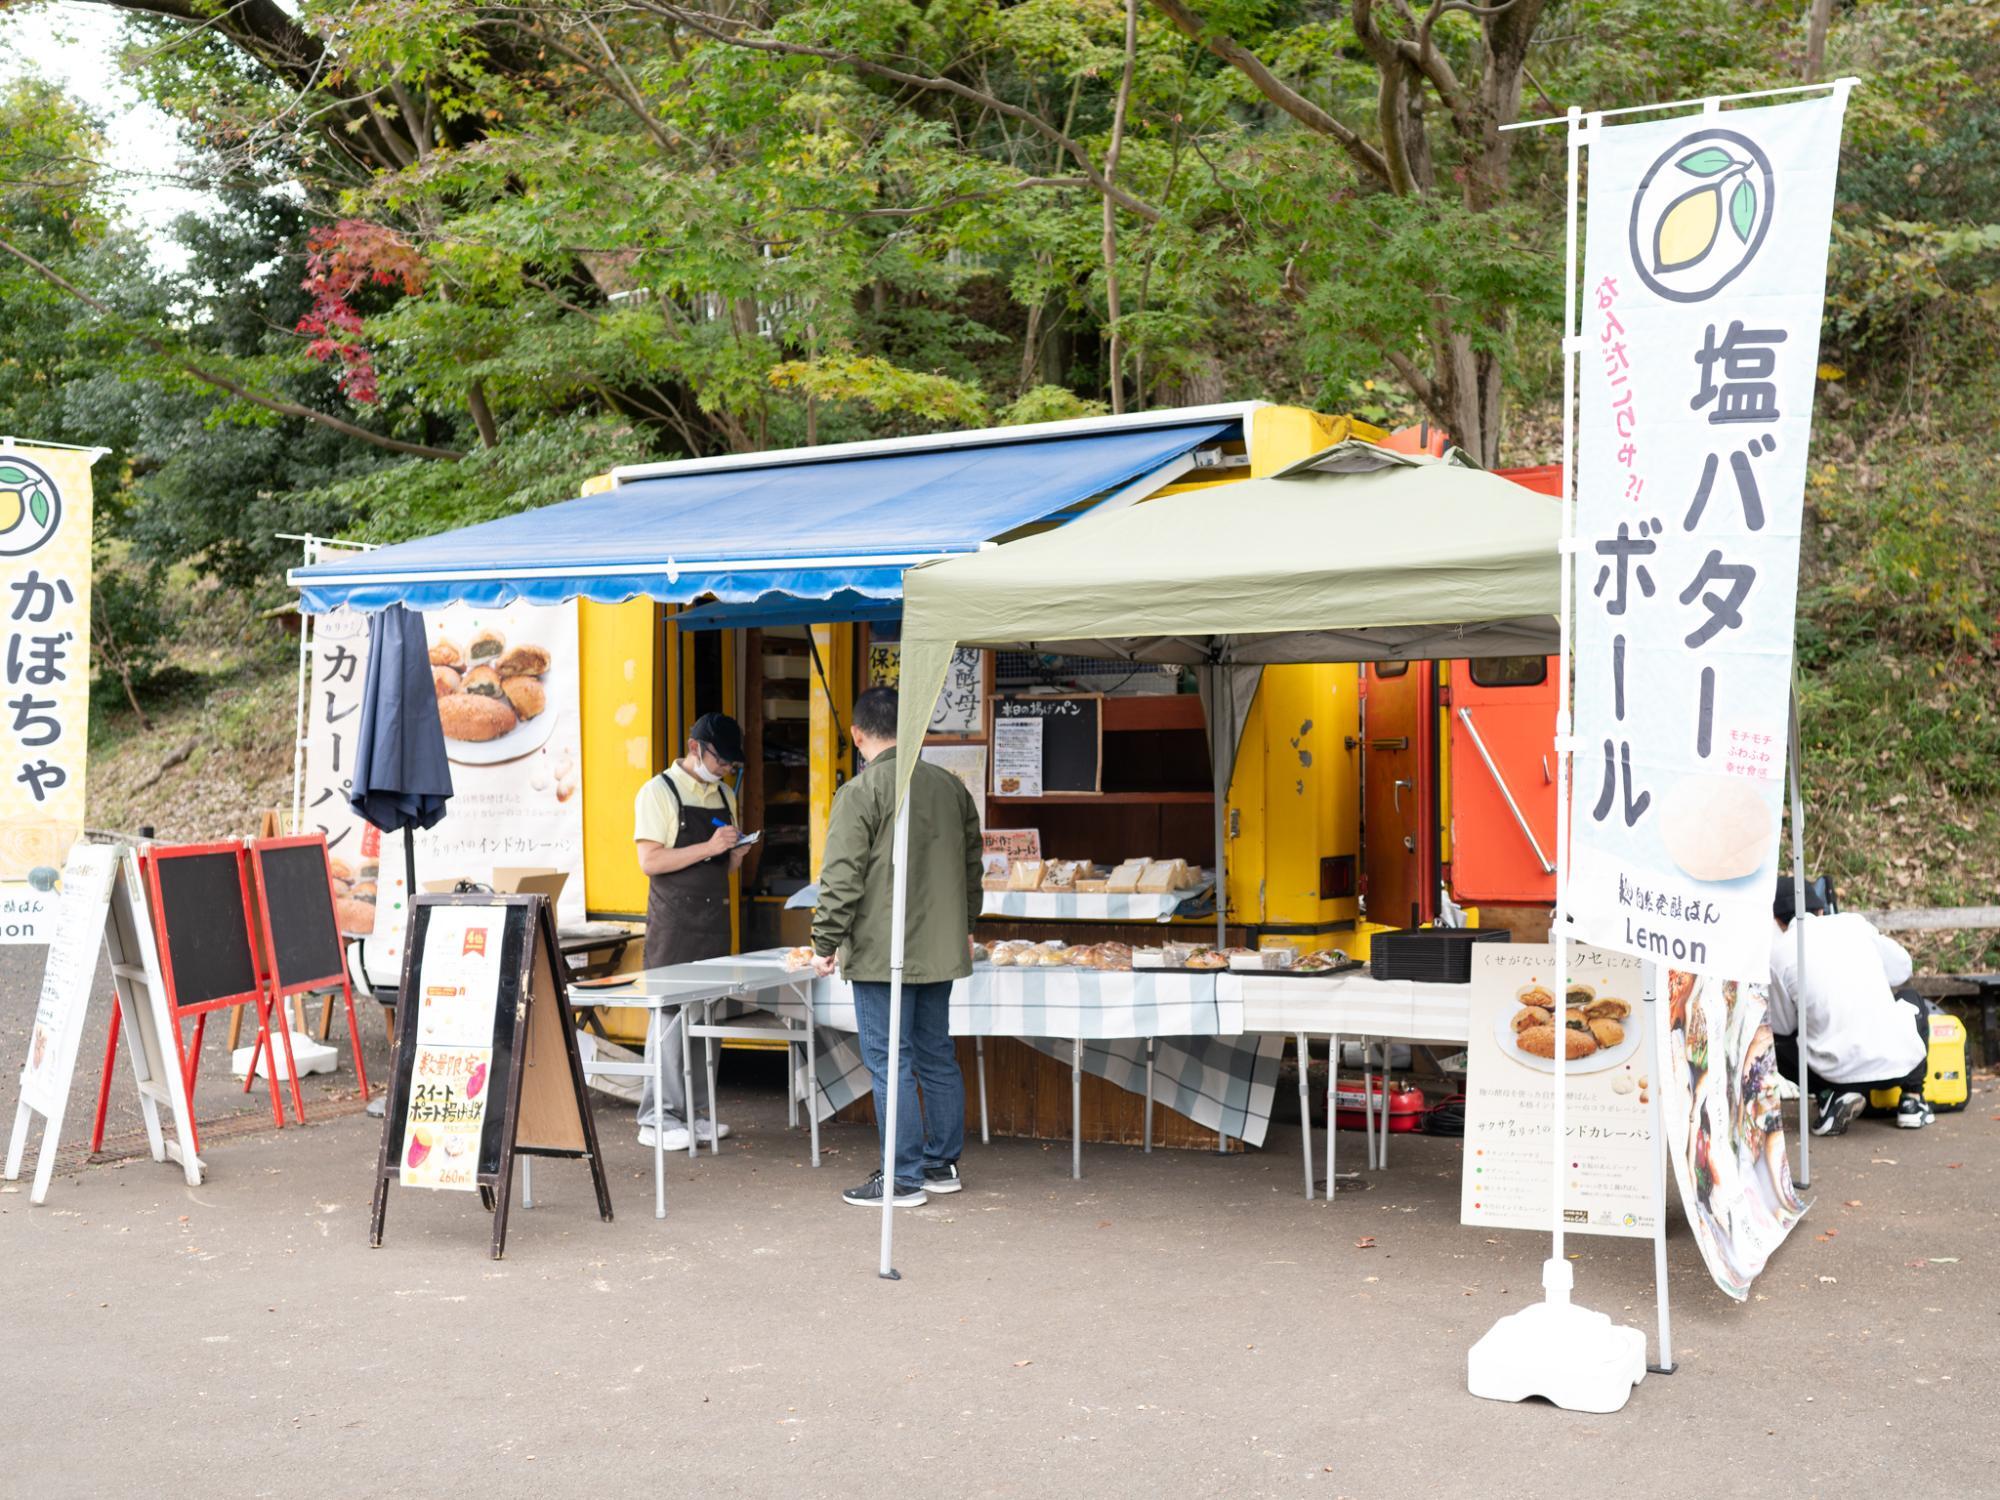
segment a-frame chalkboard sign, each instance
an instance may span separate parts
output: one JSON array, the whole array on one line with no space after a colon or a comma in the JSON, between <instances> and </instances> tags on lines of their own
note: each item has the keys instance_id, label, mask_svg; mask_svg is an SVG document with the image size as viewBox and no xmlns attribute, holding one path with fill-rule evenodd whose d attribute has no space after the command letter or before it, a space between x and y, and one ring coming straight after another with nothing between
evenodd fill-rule
<instances>
[{"instance_id":1,"label":"a-frame chalkboard sign","mask_svg":"<svg viewBox=\"0 0 2000 1500\"><path fill-rule=\"evenodd\" d=\"M504 1255L516 1155L581 1158L588 1162L602 1219L611 1221L612 1209L579 1054L553 915L546 896L478 894L422 894L414 902L397 1013L397 1041L375 1182L370 1244L380 1246L390 1186L476 1191L494 1214L492 1258Z\"/></svg>"}]
</instances>

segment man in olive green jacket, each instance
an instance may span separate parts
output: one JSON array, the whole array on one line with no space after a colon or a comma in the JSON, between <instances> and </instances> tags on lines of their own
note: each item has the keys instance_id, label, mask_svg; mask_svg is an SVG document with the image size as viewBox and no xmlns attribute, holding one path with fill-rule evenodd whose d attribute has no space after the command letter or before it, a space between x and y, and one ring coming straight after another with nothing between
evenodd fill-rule
<instances>
[{"instance_id":1,"label":"man in olive green jacket","mask_svg":"<svg viewBox=\"0 0 2000 1500\"><path fill-rule=\"evenodd\" d=\"M909 840L894 1195L895 1206L921 1206L928 1192L959 1192L958 1160L964 1140L964 1084L948 1029L951 981L971 974L971 932L982 903L981 831L976 804L960 780L934 765L919 761L909 787ZM878 1132L886 1118L897 708L895 691L873 687L855 699L851 738L867 766L834 797L812 933L816 970L831 975L837 961L853 988L862 1054L872 1076ZM884 1186L880 1172L843 1195L848 1203L880 1208Z\"/></svg>"}]
</instances>

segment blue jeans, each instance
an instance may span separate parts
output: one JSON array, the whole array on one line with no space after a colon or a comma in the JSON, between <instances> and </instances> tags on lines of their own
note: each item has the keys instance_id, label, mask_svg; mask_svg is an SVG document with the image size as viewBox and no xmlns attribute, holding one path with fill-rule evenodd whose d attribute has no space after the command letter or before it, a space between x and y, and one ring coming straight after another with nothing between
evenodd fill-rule
<instances>
[{"instance_id":1,"label":"blue jeans","mask_svg":"<svg viewBox=\"0 0 2000 1500\"><path fill-rule=\"evenodd\" d=\"M965 1124L964 1083L948 1028L950 983L904 984L902 996L900 1069L895 1152L895 1182L902 1187L921 1186L924 1170L954 1164L962 1153ZM872 1076L879 1141L886 1118L890 988L886 983L855 982L853 989L862 1056ZM921 1108L916 1094L921 1085Z\"/></svg>"}]
</instances>

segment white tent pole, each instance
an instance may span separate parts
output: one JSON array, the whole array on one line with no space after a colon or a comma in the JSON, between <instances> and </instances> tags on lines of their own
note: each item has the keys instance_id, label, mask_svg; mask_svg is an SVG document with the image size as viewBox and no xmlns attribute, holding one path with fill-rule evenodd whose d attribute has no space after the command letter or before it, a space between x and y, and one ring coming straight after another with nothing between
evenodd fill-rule
<instances>
[{"instance_id":1,"label":"white tent pole","mask_svg":"<svg viewBox=\"0 0 2000 1500\"><path fill-rule=\"evenodd\" d=\"M1557 871L1551 929L1555 955L1555 1000L1566 1012L1568 971L1567 886L1569 871L1570 774L1572 768L1571 679L1572 579L1575 539L1574 457L1577 373L1581 344L1577 320L1579 166L1586 129L1595 132L1597 116L1586 122L1574 105L1568 112L1565 276L1564 283L1563 390L1558 690L1554 741L1557 777ZM1553 1303L1567 1303L1573 1277L1565 1257L1564 1223L1567 1091L1566 1044L1554 1047L1553 1139L1551 1146L1551 1203L1552 1249L1543 1276L1546 1299Z\"/></svg>"},{"instance_id":2,"label":"white tent pole","mask_svg":"<svg viewBox=\"0 0 2000 1500\"><path fill-rule=\"evenodd\" d=\"M303 808L303 789L308 743L308 694L310 690L309 674L314 617L300 610L300 638L295 709L295 736L291 816L288 832L295 835L300 831ZM318 548L316 541L306 538L302 549L303 563L308 566L317 560Z\"/></svg>"},{"instance_id":3,"label":"white tent pole","mask_svg":"<svg viewBox=\"0 0 2000 1500\"><path fill-rule=\"evenodd\" d=\"M1806 1057L1809 1027L1806 1002L1806 955L1805 948L1806 882L1803 852L1803 810L1801 780L1800 718L1795 674L1789 705L1789 769L1794 906L1793 929L1796 939L1796 990L1794 1000L1798 1057L1799 1188L1810 1187L1809 1064Z\"/></svg>"},{"instance_id":4,"label":"white tent pole","mask_svg":"<svg viewBox=\"0 0 2000 1500\"><path fill-rule=\"evenodd\" d=\"M893 1204L896 1188L895 1142L897 1137L901 1046L900 1037L902 1010L908 888L909 807L907 791L897 806L892 859L892 921L889 1000L886 1105L882 1122L883 1160L881 1237L878 1276L893 1281L901 1278L892 1265Z\"/></svg>"}]
</instances>

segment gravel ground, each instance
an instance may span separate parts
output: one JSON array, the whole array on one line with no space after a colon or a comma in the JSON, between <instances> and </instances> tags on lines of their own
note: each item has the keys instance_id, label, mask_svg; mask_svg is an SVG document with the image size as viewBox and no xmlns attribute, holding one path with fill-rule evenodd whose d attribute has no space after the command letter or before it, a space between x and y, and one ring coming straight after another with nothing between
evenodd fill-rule
<instances>
[{"instance_id":1,"label":"gravel ground","mask_svg":"<svg viewBox=\"0 0 2000 1500\"><path fill-rule=\"evenodd\" d=\"M1300 1199L1295 1129L1240 1157L1088 1147L1083 1182L1068 1180L1066 1147L1021 1141L968 1148L965 1192L898 1217L899 1284L874 1277L877 1219L842 1205L836 1191L867 1171L872 1130L831 1126L825 1170L812 1171L767 1067L724 1074L737 1134L717 1157L670 1160L668 1219L651 1217L651 1164L622 1105L598 1106L617 1220L599 1222L581 1166L545 1163L499 1264L487 1259L488 1219L470 1196L392 1191L384 1248L370 1250L365 1219L380 1126L354 1111L344 1072L307 1101L308 1127L210 1134L200 1189L145 1158L66 1171L40 1209L13 1183L0 1190L0 1262L8 1266L4 1346L13 1369L6 1493L44 1497L152 1493L187 1484L208 1495L845 1495L890 1490L945 1496L1471 1496L2000 1494L1981 1440L2000 1401L1994 1085L1920 1135L1869 1122L1814 1146L1815 1207L1742 1307L1715 1291L1678 1216L1669 1245L1679 1374L1647 1378L1623 1413L1603 1418L1479 1401L1464 1393L1465 1350L1495 1319L1535 1297L1544 1239L1459 1226L1455 1143L1399 1139L1391 1168L1333 1206ZM1650 1246L1575 1238L1579 1301L1650 1329ZM40 961L35 950L0 950L0 1117L10 1102ZM214 1076L201 1090L202 1118L247 1106ZM84 1043L94 1081L102 1025Z\"/></svg>"}]
</instances>

